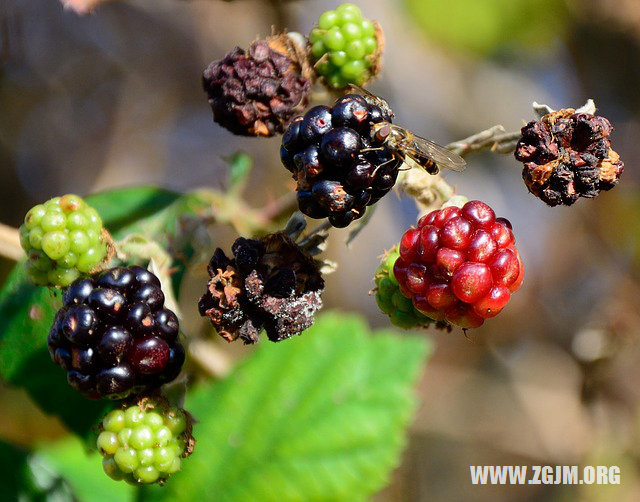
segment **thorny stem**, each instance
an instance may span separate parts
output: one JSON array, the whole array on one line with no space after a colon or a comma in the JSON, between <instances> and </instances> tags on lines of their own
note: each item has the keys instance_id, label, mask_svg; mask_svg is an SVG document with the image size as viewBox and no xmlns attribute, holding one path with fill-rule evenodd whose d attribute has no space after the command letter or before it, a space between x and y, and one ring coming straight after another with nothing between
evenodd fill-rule
<instances>
[{"instance_id":1,"label":"thorny stem","mask_svg":"<svg viewBox=\"0 0 640 502\"><path fill-rule=\"evenodd\" d=\"M265 205L260 211L265 221L269 221L274 222L289 216L298 208L297 201L297 197L295 192L288 192L288 193L277 199Z\"/></svg>"},{"instance_id":2,"label":"thorny stem","mask_svg":"<svg viewBox=\"0 0 640 502\"><path fill-rule=\"evenodd\" d=\"M401 173L397 182L397 187L415 200L420 211L425 212L435 209L450 199L455 193L455 189L450 185L439 175L431 175L421 169L413 168ZM500 153L509 153L513 152L520 137L520 131L506 132L503 126L497 125L458 141L448 144L446 148L463 157L471 153L487 150Z\"/></svg>"},{"instance_id":3,"label":"thorny stem","mask_svg":"<svg viewBox=\"0 0 640 502\"><path fill-rule=\"evenodd\" d=\"M501 153L512 153L515 149L517 142L521 135L520 131L506 132L502 125L497 125L492 127L461 140L449 144L445 147L462 157L471 152L477 152L485 150Z\"/></svg>"},{"instance_id":4,"label":"thorny stem","mask_svg":"<svg viewBox=\"0 0 640 502\"><path fill-rule=\"evenodd\" d=\"M10 226L0 223L0 256L16 261L20 260L24 256L24 252L21 247L20 242L19 234L18 230Z\"/></svg>"}]
</instances>

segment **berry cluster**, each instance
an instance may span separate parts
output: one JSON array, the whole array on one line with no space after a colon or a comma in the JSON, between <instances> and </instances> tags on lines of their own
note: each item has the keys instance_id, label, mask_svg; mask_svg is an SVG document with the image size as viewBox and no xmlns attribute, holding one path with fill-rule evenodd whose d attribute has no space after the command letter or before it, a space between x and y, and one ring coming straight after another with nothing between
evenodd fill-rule
<instances>
[{"instance_id":1,"label":"berry cluster","mask_svg":"<svg viewBox=\"0 0 640 502\"><path fill-rule=\"evenodd\" d=\"M515 157L524 164L523 177L530 192L552 207L560 204L571 205L580 197L594 198L603 190L609 190L617 184L625 166L615 151L611 149L609 137L613 129L608 120L603 117L585 113L577 113L572 109L566 109L544 115L539 121L532 121L521 129L522 135L516 147Z\"/></svg>"},{"instance_id":2,"label":"berry cluster","mask_svg":"<svg viewBox=\"0 0 640 502\"><path fill-rule=\"evenodd\" d=\"M206 291L199 301L200 315L208 317L220 336L231 342L240 337L246 344L258 342L260 331L264 328L270 340L276 342L298 334L312 325L315 312L322 307L321 294L325 285L315 261L309 256L284 233L268 234L259 240L240 238L235 241L232 247L233 259L229 259L220 248L216 249L208 267L210 278Z\"/></svg>"},{"instance_id":3,"label":"berry cluster","mask_svg":"<svg viewBox=\"0 0 640 502\"><path fill-rule=\"evenodd\" d=\"M378 52L380 31L370 20L363 18L362 13L357 6L348 3L339 6L336 10L330 10L323 13L318 20L318 25L310 33L311 54L315 63L314 68L328 87L336 89L343 89L350 83L362 85L377 73L380 56Z\"/></svg>"},{"instance_id":4,"label":"berry cluster","mask_svg":"<svg viewBox=\"0 0 640 502\"><path fill-rule=\"evenodd\" d=\"M496 316L509 301L511 293L519 289L524 277L524 270L509 221L503 218L496 218L494 211L485 203L478 201L469 201L462 208L451 206L430 212L419 220L418 226L405 232L400 243L400 258L395 262L394 273L402 292L407 298L411 298L416 309L434 320L443 320L463 328L473 328L481 326L485 319Z\"/></svg>"},{"instance_id":5,"label":"berry cluster","mask_svg":"<svg viewBox=\"0 0 640 502\"><path fill-rule=\"evenodd\" d=\"M120 399L130 394L157 387L176 378L180 371L185 358L184 350L178 339L179 326L177 317L172 311L164 307L164 296L157 277L142 267L133 266L128 268L120 267L107 270L95 279L79 279L72 283L64 294L64 305L57 313L48 338L49 351L52 359L66 371L69 384L74 388L92 398L106 397L113 399Z\"/></svg>"},{"instance_id":6,"label":"berry cluster","mask_svg":"<svg viewBox=\"0 0 640 502\"><path fill-rule=\"evenodd\" d=\"M376 271L375 278L376 290L375 299L380 310L389 316L391 323L400 328L404 329L408 329L427 326L434 321L422 313L415 308L411 300L403 295L398 282L393 272L393 268L396 261L400 257L397 245L386 254Z\"/></svg>"},{"instance_id":7,"label":"berry cluster","mask_svg":"<svg viewBox=\"0 0 640 502\"><path fill-rule=\"evenodd\" d=\"M251 136L271 136L277 133L282 133L286 124L292 116L302 111L308 103L311 84L310 78L302 68L305 64L303 58L296 55L296 48L292 39L285 34L254 42L247 51L237 47L222 59L211 63L203 72L203 86L208 95L215 121L235 134Z\"/></svg>"},{"instance_id":8,"label":"berry cluster","mask_svg":"<svg viewBox=\"0 0 640 502\"><path fill-rule=\"evenodd\" d=\"M390 122L391 118L384 109L356 94L347 94L336 101L332 108L322 105L312 108L303 116L295 118L283 136L280 153L283 165L290 171L297 182L298 204L301 211L308 216L314 218L328 217L334 227L344 227L363 215L367 205L374 204L394 186L401 162L372 135L372 125L384 121Z\"/></svg>"},{"instance_id":9,"label":"berry cluster","mask_svg":"<svg viewBox=\"0 0 640 502\"><path fill-rule=\"evenodd\" d=\"M76 195L69 194L61 197L56 197L34 207L26 214L24 224L19 228L21 244L27 255L27 271L32 280L39 285L67 286L82 274L86 274L92 271L106 258L106 244L103 234L102 220L95 209L87 205L83 199Z\"/></svg>"},{"instance_id":10,"label":"berry cluster","mask_svg":"<svg viewBox=\"0 0 640 502\"><path fill-rule=\"evenodd\" d=\"M166 402L145 400L143 405L136 404L122 409L116 409L108 413L103 419L100 425L100 433L97 439L97 446L103 457L102 466L107 475L115 480L126 480L131 483L147 484L166 479L181 468L181 458L190 454L193 444L188 417L183 410L169 406Z\"/></svg>"}]
</instances>

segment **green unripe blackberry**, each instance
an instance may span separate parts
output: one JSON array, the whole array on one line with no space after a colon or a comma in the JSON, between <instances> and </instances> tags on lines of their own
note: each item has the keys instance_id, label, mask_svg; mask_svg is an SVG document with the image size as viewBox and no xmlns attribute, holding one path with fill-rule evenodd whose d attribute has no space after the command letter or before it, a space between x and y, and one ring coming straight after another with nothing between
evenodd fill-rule
<instances>
[{"instance_id":1,"label":"green unripe blackberry","mask_svg":"<svg viewBox=\"0 0 640 502\"><path fill-rule=\"evenodd\" d=\"M182 458L191 454L194 443L191 433L190 419L186 413L179 408L170 406L165 400L144 398L139 403L109 412L103 419L100 425L100 433L97 439L97 446L103 457L102 465L107 475L115 480L124 480L133 484L147 484L165 480L172 474L180 470Z\"/></svg>"},{"instance_id":2,"label":"green unripe blackberry","mask_svg":"<svg viewBox=\"0 0 640 502\"><path fill-rule=\"evenodd\" d=\"M434 321L414 308L412 301L404 296L400 290L398 282L393 273L393 266L399 255L398 247L396 246L386 253L376 271L375 277L376 289L375 297L377 304L381 311L388 315L392 323L396 326L403 329L408 329L420 327L425 327Z\"/></svg>"},{"instance_id":3,"label":"green unripe blackberry","mask_svg":"<svg viewBox=\"0 0 640 502\"><path fill-rule=\"evenodd\" d=\"M88 205L81 197L71 194L60 197L56 197L35 206L26 214L24 222L20 229L20 238L21 244L27 255L27 270L32 280L39 285L67 286L81 275L90 273L106 258L107 246L101 219L96 210Z\"/></svg>"},{"instance_id":4,"label":"green unripe blackberry","mask_svg":"<svg viewBox=\"0 0 640 502\"><path fill-rule=\"evenodd\" d=\"M358 6L347 3L340 5L337 9L324 12L318 20L317 26L312 30L309 36L310 50L315 70L325 85L334 89L343 89L350 83L362 86L378 73L382 46L382 32L377 24L363 17Z\"/></svg>"}]
</instances>

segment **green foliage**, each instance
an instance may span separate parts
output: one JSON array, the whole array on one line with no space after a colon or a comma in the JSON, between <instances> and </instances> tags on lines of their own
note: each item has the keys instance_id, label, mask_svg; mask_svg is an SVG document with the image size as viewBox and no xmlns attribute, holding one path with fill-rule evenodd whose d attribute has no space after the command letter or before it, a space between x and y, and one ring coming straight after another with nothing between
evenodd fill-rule
<instances>
[{"instance_id":1,"label":"green foliage","mask_svg":"<svg viewBox=\"0 0 640 502\"><path fill-rule=\"evenodd\" d=\"M114 482L104 474L101 463L101 457L96 451L88 454L82 443L74 438L69 438L44 447L37 451L33 464L43 469L52 470L62 476L70 486L76 499L85 502L121 502L133 500L134 488L127 484Z\"/></svg>"},{"instance_id":2,"label":"green foliage","mask_svg":"<svg viewBox=\"0 0 640 502\"><path fill-rule=\"evenodd\" d=\"M567 18L566 5L558 0L451 0L444 2L437 0L404 0L409 14L427 35L445 47L478 54L487 54L505 45L514 45L520 50L527 50L548 46L564 33Z\"/></svg>"},{"instance_id":3,"label":"green foliage","mask_svg":"<svg viewBox=\"0 0 640 502\"><path fill-rule=\"evenodd\" d=\"M25 452L18 448L0 441L0 466L3 466L0 470L0 492L6 500L18 500L20 495L30 491L32 488L26 475L25 465L27 456Z\"/></svg>"},{"instance_id":4,"label":"green foliage","mask_svg":"<svg viewBox=\"0 0 640 502\"><path fill-rule=\"evenodd\" d=\"M128 227L140 228L139 222L144 219L153 217L158 213L177 201L181 196L177 193L154 187L143 187L130 187L105 191L85 198L87 202L97 210L103 219L103 223L116 238L123 236Z\"/></svg>"},{"instance_id":5,"label":"green foliage","mask_svg":"<svg viewBox=\"0 0 640 502\"><path fill-rule=\"evenodd\" d=\"M223 381L201 385L188 393L185 407L198 419L194 431L198 441L194 455L183 462L183 471L173 476L166 486L146 488L135 494L127 484L114 482L103 473L99 454L87 452L78 437L40 448L32 456L0 443L0 460L14 469L9 472L11 481L0 480L12 499L108 501L133 500L166 501L217 500L227 501L258 500L362 500L383 487L398 460L415 403L412 390L428 348L424 341L417 337L386 332L371 334L360 318L339 314L323 315L303 336L278 344L262 343L252 356ZM113 403L86 400L67 385L64 371L49 361L46 339L55 311L61 304L59 291L33 286L27 280L23 263L18 264L0 291L0 377L8 383L24 388L44 411L60 418L81 439L94 438L92 429ZM144 187L106 192L88 198L116 239L135 233L157 241L175 256L188 257L191 238L189 220L198 219L210 200L197 194L180 195ZM174 286L179 286L180 274Z\"/></svg>"},{"instance_id":6,"label":"green foliage","mask_svg":"<svg viewBox=\"0 0 640 502\"><path fill-rule=\"evenodd\" d=\"M58 472L40 458L36 458L31 454L16 447L0 441L0 464L2 468L0 472L0 499L4 501L37 502L74 502L78 501L69 485ZM86 458L81 448L78 448L83 458L77 457L72 461L79 461L80 465ZM79 441L75 440L76 445L80 445ZM92 483L88 479L85 484Z\"/></svg>"},{"instance_id":7,"label":"green foliage","mask_svg":"<svg viewBox=\"0 0 640 502\"><path fill-rule=\"evenodd\" d=\"M396 466L415 404L412 390L428 348L422 339L407 335L402 337L389 332L379 332L371 336L365 324L357 317L329 313L320 317L315 325L298 338L277 345L264 343L248 361L220 383L201 386L188 395L185 406L197 420L194 431L197 441L194 455L183 462L183 471L172 478L165 487L145 489L143 499L152 501L201 500L230 501L363 500L384 486L392 469Z\"/></svg>"},{"instance_id":8,"label":"green foliage","mask_svg":"<svg viewBox=\"0 0 640 502\"><path fill-rule=\"evenodd\" d=\"M30 395L45 412L56 415L74 432L84 437L90 433L90 428L105 411L109 405L103 402L89 401L76 392L67 384L65 372L50 361L46 340L56 310L61 303L54 290L31 285L27 277L23 263L19 263L13 270L0 292L0 377L9 384L25 388Z\"/></svg>"},{"instance_id":9,"label":"green foliage","mask_svg":"<svg viewBox=\"0 0 640 502\"><path fill-rule=\"evenodd\" d=\"M254 167L254 162L252 156L242 151L238 151L226 159L229 165L229 190L234 191L238 193L243 190Z\"/></svg>"},{"instance_id":10,"label":"green foliage","mask_svg":"<svg viewBox=\"0 0 640 502\"><path fill-rule=\"evenodd\" d=\"M66 381L65 373L50 361L46 340L56 310L61 306L60 293L56 290L33 286L29 281L25 272L24 261L16 265L0 291L0 376L8 383L25 388L32 398L45 412L58 416L69 429L85 438L91 434L91 428L110 407L110 403L89 401L70 388ZM182 258L173 277L175 286L180 282L186 259L194 250L186 243L179 253L176 248L186 229L185 220L205 205L197 196L190 194L182 195L155 188L138 187L110 191L87 197L87 202L98 210L105 225L117 238L131 232L138 232L160 241L169 246L170 240L175 254L180 254Z\"/></svg>"},{"instance_id":11,"label":"green foliage","mask_svg":"<svg viewBox=\"0 0 640 502\"><path fill-rule=\"evenodd\" d=\"M177 294L188 261L195 252L192 241L193 233L200 213L210 206L208 202L197 193L180 194L155 187L128 187L104 192L86 197L86 201L97 209L103 219L105 227L110 231L115 239L121 239L130 234L139 234L160 244L174 257L172 281L174 290Z\"/></svg>"}]
</instances>

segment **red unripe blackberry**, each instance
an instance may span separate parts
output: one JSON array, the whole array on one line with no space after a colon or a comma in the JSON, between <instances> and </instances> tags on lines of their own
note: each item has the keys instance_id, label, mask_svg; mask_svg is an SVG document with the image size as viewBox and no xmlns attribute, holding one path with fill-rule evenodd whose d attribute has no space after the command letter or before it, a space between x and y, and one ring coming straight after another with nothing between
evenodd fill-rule
<instances>
[{"instance_id":1,"label":"red unripe blackberry","mask_svg":"<svg viewBox=\"0 0 640 502\"><path fill-rule=\"evenodd\" d=\"M379 106L356 94L348 94L337 100L332 108L322 105L311 108L304 116L294 118L283 136L280 153L283 165L292 173L297 185L299 210L311 218L328 218L335 227L344 227L362 216L367 206L373 204L390 191L395 183L401 163L378 139L372 139L372 124L392 119Z\"/></svg>"},{"instance_id":2,"label":"red unripe blackberry","mask_svg":"<svg viewBox=\"0 0 640 502\"><path fill-rule=\"evenodd\" d=\"M394 264L394 275L404 296L412 299L415 308L432 319L447 322L466 329L481 326L485 318L494 317L504 308L513 292L519 289L524 277L524 269L515 242L510 222L503 218L496 218L493 210L482 201L469 201L461 208L453 206L433 211L420 219L417 228L408 229L402 237L399 248L400 256Z\"/></svg>"},{"instance_id":3,"label":"red unripe blackberry","mask_svg":"<svg viewBox=\"0 0 640 502\"><path fill-rule=\"evenodd\" d=\"M397 247L395 247L386 253L376 271L375 278L376 288L375 299L380 310L389 316L391 323L400 328L407 329L421 327L427 327L432 324L433 320L418 311L414 306L411 300L405 297L400 291L398 282L393 274L393 267L399 256Z\"/></svg>"},{"instance_id":4,"label":"red unripe blackberry","mask_svg":"<svg viewBox=\"0 0 640 502\"><path fill-rule=\"evenodd\" d=\"M177 339L179 329L178 320L174 313L164 307L164 297L157 277L140 266L110 268L95 279L78 279L70 285L63 297L64 305L57 313L48 338L48 345L52 359L66 371L69 384L77 390L93 398L105 397L115 399L156 387L175 379L179 373L185 358L184 349Z\"/></svg>"},{"instance_id":5,"label":"red unripe blackberry","mask_svg":"<svg viewBox=\"0 0 640 502\"><path fill-rule=\"evenodd\" d=\"M500 285L493 287L483 298L474 304L474 311L480 316L484 318L495 317L508 302L510 298L510 292L508 288Z\"/></svg>"}]
</instances>

